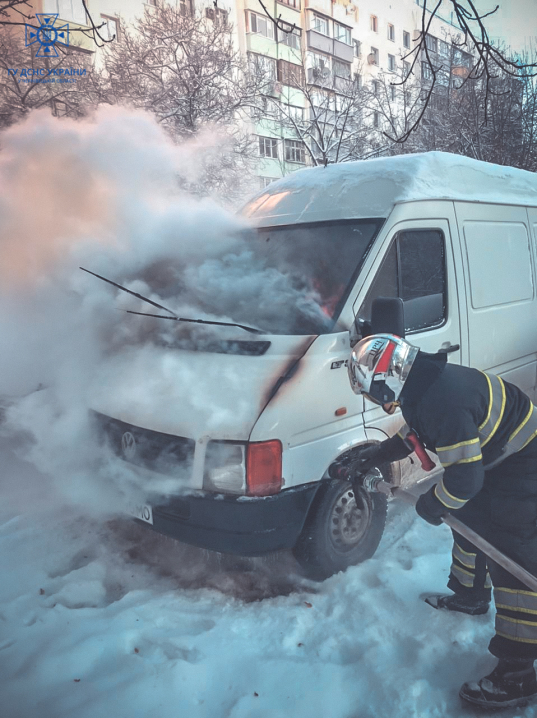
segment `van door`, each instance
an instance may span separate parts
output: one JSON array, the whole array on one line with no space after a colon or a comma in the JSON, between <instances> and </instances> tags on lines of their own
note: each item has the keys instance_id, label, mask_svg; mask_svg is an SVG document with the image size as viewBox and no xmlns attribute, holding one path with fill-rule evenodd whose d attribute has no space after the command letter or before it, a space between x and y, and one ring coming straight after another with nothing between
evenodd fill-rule
<instances>
[{"instance_id":1,"label":"van door","mask_svg":"<svg viewBox=\"0 0 537 718\"><path fill-rule=\"evenodd\" d=\"M537 301L534 278L534 259L528 227L527 208L467 203L455 203L461 241L468 299L469 353L469 365L498 374L519 387L534 399L537 380Z\"/></svg>"},{"instance_id":2,"label":"van door","mask_svg":"<svg viewBox=\"0 0 537 718\"><path fill-rule=\"evenodd\" d=\"M399 222L389 233L378 263L378 268L364 295L358 297L355 307L358 318L366 321L370 319L372 302L377 296L400 297L404 304L406 338L413 344L430 353L447 350L449 361L461 363L465 347L461 348L461 326L455 266L460 264L460 255L457 242L454 249L448 219L428 219ZM366 407L364 417L367 438L373 441L380 441L394 434L403 422L400 411L391 418L380 408L365 400ZM426 475L418 464L407 459L399 464L400 476L393 478L405 484L420 480Z\"/></svg>"}]
</instances>

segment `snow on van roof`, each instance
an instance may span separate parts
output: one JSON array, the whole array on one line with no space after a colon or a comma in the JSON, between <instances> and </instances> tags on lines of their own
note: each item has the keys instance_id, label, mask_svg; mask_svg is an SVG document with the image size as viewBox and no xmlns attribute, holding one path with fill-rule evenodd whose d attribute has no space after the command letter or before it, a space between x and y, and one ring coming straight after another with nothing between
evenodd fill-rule
<instances>
[{"instance_id":1,"label":"snow on van roof","mask_svg":"<svg viewBox=\"0 0 537 718\"><path fill-rule=\"evenodd\" d=\"M283 224L334 219L387 217L396 203L423 200L453 200L500 204L537 206L537 174L527 171L480 161L454 154L439 152L428 152L329 165L297 171L271 184L249 202L242 210L242 214L260 224Z\"/></svg>"}]
</instances>

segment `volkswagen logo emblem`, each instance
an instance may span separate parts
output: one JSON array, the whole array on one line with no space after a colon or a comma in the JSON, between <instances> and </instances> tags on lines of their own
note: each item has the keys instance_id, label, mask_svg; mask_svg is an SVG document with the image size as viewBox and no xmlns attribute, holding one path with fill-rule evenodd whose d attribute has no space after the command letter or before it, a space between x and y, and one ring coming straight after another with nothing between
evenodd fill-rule
<instances>
[{"instance_id":1,"label":"volkswagen logo emblem","mask_svg":"<svg viewBox=\"0 0 537 718\"><path fill-rule=\"evenodd\" d=\"M136 441L134 435L130 432L126 432L122 434L121 442L121 446L123 455L125 459L129 460L133 458L136 452Z\"/></svg>"}]
</instances>

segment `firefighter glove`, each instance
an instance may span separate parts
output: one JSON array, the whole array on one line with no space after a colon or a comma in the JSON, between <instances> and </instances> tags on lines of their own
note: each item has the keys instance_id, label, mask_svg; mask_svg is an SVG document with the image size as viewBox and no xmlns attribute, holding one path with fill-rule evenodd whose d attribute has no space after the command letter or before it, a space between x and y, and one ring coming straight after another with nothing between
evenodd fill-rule
<instances>
[{"instance_id":1,"label":"firefighter glove","mask_svg":"<svg viewBox=\"0 0 537 718\"><path fill-rule=\"evenodd\" d=\"M346 480L350 480L357 474L365 474L372 468L380 463L377 458L379 454L380 444L363 447L357 447L348 452L333 463L329 468L328 472L331 478L336 478Z\"/></svg>"},{"instance_id":2,"label":"firefighter glove","mask_svg":"<svg viewBox=\"0 0 537 718\"><path fill-rule=\"evenodd\" d=\"M416 504L416 510L419 516L432 525L439 525L443 522L441 518L447 511L446 507L439 501L434 492L435 487L434 486L425 493L420 496Z\"/></svg>"}]
</instances>

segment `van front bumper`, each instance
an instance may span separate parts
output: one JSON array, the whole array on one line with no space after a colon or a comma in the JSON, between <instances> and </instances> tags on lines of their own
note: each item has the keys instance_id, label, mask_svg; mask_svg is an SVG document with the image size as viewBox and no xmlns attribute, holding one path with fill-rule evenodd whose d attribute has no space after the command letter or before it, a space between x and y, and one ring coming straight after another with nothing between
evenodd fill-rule
<instances>
[{"instance_id":1,"label":"van front bumper","mask_svg":"<svg viewBox=\"0 0 537 718\"><path fill-rule=\"evenodd\" d=\"M224 553L246 556L259 556L273 551L292 548L296 543L301 532L310 506L319 486L319 481L283 490L274 496L262 497L233 497L209 493L171 498L167 504L153 507L153 530L191 545Z\"/></svg>"}]
</instances>

